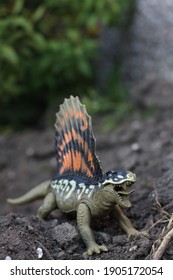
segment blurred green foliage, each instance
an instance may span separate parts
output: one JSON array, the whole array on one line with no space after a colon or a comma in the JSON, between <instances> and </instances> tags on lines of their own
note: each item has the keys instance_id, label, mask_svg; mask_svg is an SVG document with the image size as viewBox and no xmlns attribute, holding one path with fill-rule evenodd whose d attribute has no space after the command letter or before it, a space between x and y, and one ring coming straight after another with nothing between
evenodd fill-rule
<instances>
[{"instance_id":1,"label":"blurred green foliage","mask_svg":"<svg viewBox=\"0 0 173 280\"><path fill-rule=\"evenodd\" d=\"M102 25L108 26L118 24L122 22L124 12L132 1L126 0L122 1L120 0L85 0L81 1L75 0L37 0L33 1L25 0L2 0L0 3L0 113L1 125L9 123L14 126L36 123L40 117L45 108L55 101L71 94L78 94L82 93L89 96L93 92L95 79L95 75L92 63L97 54L98 37L101 31Z\"/></svg>"},{"instance_id":2,"label":"blurred green foliage","mask_svg":"<svg viewBox=\"0 0 173 280\"><path fill-rule=\"evenodd\" d=\"M130 101L129 97L129 93L126 87L123 85L121 77L121 68L120 64L116 64L114 69L112 69L112 71L107 83L106 92L105 94L100 94L96 91L93 90L92 94L90 94L84 97L83 100L84 103L89 110L91 114L95 113L96 114L104 113L104 118L99 119L102 123L102 131L109 131L119 124L119 122L123 120L130 113L131 113L134 108L134 105Z\"/></svg>"}]
</instances>

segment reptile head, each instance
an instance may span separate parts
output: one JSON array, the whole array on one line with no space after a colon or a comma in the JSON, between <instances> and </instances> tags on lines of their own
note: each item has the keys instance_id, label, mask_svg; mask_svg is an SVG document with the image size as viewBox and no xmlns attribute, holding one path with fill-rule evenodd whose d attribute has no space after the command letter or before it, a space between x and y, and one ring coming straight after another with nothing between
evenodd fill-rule
<instances>
[{"instance_id":1,"label":"reptile head","mask_svg":"<svg viewBox=\"0 0 173 280\"><path fill-rule=\"evenodd\" d=\"M126 208L131 207L131 203L128 196L132 193L134 192L134 190L128 191L128 187L132 186L132 185L136 180L136 175L133 173L129 171L125 170L118 170L116 171L108 171L103 177L102 185L106 187L107 191L108 191L109 188L110 193L111 191L112 197L119 206Z\"/></svg>"}]
</instances>

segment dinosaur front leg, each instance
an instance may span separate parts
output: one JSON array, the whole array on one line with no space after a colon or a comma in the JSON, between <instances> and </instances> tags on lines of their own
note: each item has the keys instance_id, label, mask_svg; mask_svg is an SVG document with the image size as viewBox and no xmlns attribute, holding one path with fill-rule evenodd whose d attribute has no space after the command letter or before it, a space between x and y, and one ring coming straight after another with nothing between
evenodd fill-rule
<instances>
[{"instance_id":1,"label":"dinosaur front leg","mask_svg":"<svg viewBox=\"0 0 173 280\"><path fill-rule=\"evenodd\" d=\"M56 200L55 195L51 192L49 193L48 193L44 199L43 203L39 208L37 213L37 217L41 219L45 219L51 211L55 209L56 207Z\"/></svg>"},{"instance_id":2,"label":"dinosaur front leg","mask_svg":"<svg viewBox=\"0 0 173 280\"><path fill-rule=\"evenodd\" d=\"M141 231L139 231L134 228L131 222L118 205L117 206L116 204L114 213L116 216L116 218L121 228L127 233L128 237L136 236L141 235L146 236L149 234L145 231L139 232Z\"/></svg>"},{"instance_id":3,"label":"dinosaur front leg","mask_svg":"<svg viewBox=\"0 0 173 280\"><path fill-rule=\"evenodd\" d=\"M83 240L86 245L87 249L87 253L88 255L92 255L94 253L99 253L102 251L108 251L107 247L104 245L98 245L95 240L94 235L91 229L90 225L91 215L89 207L84 203L80 203L77 210L77 223L80 234Z\"/></svg>"}]
</instances>

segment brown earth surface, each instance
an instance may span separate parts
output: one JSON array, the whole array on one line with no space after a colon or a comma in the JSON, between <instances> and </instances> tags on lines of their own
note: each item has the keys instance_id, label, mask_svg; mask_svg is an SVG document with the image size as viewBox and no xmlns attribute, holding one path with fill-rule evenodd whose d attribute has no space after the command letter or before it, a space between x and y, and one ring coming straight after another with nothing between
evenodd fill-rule
<instances>
[{"instance_id":1,"label":"brown earth surface","mask_svg":"<svg viewBox=\"0 0 173 280\"><path fill-rule=\"evenodd\" d=\"M56 259L152 259L161 242L172 228L171 217L173 210L173 121L171 109L165 110L160 109L146 119L137 113L133 114L117 128L110 133L100 133L96 128L97 153L102 163L103 170L124 168L135 172L137 176L137 181L135 185L135 192L130 196L133 206L125 211L135 227L141 230L148 230L149 237L138 238L129 240L122 230L118 226L113 217L106 217L99 221L94 221L92 226L98 243L105 243L110 251L98 255L86 256L85 247L76 229L76 219L70 215L64 214L57 210L52 213L46 221L41 221L34 215L42 201L37 201L29 205L23 206L12 206L6 202L6 197L17 197L41 182L50 178L56 169L56 164L53 149L54 143L52 130L20 132L8 135L0 135L0 215L0 259ZM170 241L158 258L167 259L173 259L173 245ZM38 250L42 250L40 256Z\"/></svg>"}]
</instances>

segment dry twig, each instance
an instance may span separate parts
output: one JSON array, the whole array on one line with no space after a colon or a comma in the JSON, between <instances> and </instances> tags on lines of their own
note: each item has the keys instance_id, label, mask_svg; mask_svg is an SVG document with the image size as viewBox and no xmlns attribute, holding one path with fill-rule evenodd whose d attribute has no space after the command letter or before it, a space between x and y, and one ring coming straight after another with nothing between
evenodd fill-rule
<instances>
[{"instance_id":1,"label":"dry twig","mask_svg":"<svg viewBox=\"0 0 173 280\"><path fill-rule=\"evenodd\" d=\"M159 247L153 254L153 258L151 259L156 260L162 259L161 258L162 256L168 246L169 243L173 237L173 227L164 237Z\"/></svg>"},{"instance_id":2,"label":"dry twig","mask_svg":"<svg viewBox=\"0 0 173 280\"><path fill-rule=\"evenodd\" d=\"M149 258L155 260L161 259L161 258L163 254L166 250L170 242L173 237L173 213L171 214L170 214L162 208L162 207L158 199L157 191L155 189L155 197L156 205L158 206L160 214L162 215L161 219L159 219L156 223L152 225L150 229L154 227L156 224L161 223L167 223L167 226L163 227L161 231L157 240L153 243L151 251L147 258L147 259Z\"/></svg>"}]
</instances>

